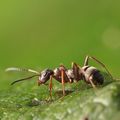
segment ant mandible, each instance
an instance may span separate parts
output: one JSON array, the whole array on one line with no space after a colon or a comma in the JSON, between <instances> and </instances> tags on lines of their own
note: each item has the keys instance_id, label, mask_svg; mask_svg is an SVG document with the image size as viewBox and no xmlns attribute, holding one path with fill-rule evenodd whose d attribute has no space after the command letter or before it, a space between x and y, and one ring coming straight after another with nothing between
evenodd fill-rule
<instances>
[{"instance_id":1,"label":"ant mandible","mask_svg":"<svg viewBox=\"0 0 120 120\"><path fill-rule=\"evenodd\" d=\"M34 75L32 75L32 76L17 80L11 83L11 85L12 85L18 82L30 79L34 77L39 76L38 81L38 86L42 84L44 84L49 80L50 80L49 85L50 92L50 96L52 96L52 78L53 78L59 82L62 83L62 87L63 95L65 95L65 88L64 84L66 83L70 83L77 82L81 80L83 80L87 83L92 85L92 86L94 89L96 85L102 85L104 81L104 78L100 71L100 69L99 71L96 67L90 66L89 67L88 61L89 63L89 59L93 60L99 64L104 68L111 77L112 79L112 75L111 74L104 64L94 57L90 56L86 56L83 67L81 67L77 64L73 62L72 65L71 69L65 69L67 68L63 65L58 66L60 67L53 69L55 70L47 69L43 70L41 73L31 69L24 69L12 67L11 68L7 68L6 71L25 71L34 73Z\"/></svg>"}]
</instances>

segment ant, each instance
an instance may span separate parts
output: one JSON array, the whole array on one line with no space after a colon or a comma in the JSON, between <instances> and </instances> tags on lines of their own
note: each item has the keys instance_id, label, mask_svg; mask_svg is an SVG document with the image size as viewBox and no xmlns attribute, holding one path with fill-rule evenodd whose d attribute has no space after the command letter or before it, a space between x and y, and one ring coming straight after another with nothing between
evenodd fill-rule
<instances>
[{"instance_id":1,"label":"ant","mask_svg":"<svg viewBox=\"0 0 120 120\"><path fill-rule=\"evenodd\" d=\"M25 71L34 73L34 75L32 75L32 76L17 80L11 83L11 85L12 85L18 82L30 79L34 77L39 76L38 81L38 86L42 85L40 84L44 84L49 80L50 80L49 84L50 96L52 96L52 80L53 78L59 82L62 83L62 86L63 96L65 96L65 85L63 84L67 83L70 83L77 82L81 80L84 80L87 84L91 84L92 87L95 88L97 84L98 85L102 85L104 81L104 78L100 71L100 69L99 71L96 67L90 66L89 67L89 63L88 65L90 59L93 60L102 66L107 72L111 77L112 79L112 75L111 74L104 64L94 57L90 56L86 56L86 58L85 58L83 67L81 67L77 64L73 62L72 61L72 65L71 69L65 69L67 68L63 65L58 66L60 67L53 69L55 70L47 69L43 70L41 73L31 69L24 69L12 67L11 68L7 68L6 71Z\"/></svg>"}]
</instances>

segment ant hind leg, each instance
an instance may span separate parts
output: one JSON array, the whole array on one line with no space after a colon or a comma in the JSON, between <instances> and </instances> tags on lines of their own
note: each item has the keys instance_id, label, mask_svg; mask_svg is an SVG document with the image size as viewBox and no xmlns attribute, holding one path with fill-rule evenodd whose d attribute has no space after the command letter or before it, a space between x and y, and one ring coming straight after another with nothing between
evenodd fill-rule
<instances>
[{"instance_id":1,"label":"ant hind leg","mask_svg":"<svg viewBox=\"0 0 120 120\"><path fill-rule=\"evenodd\" d=\"M93 82L91 77L89 77L89 81L93 88L96 88L96 86Z\"/></svg>"},{"instance_id":2,"label":"ant hind leg","mask_svg":"<svg viewBox=\"0 0 120 120\"><path fill-rule=\"evenodd\" d=\"M88 65L89 57L90 56L86 56L84 62L84 66L87 66Z\"/></svg>"}]
</instances>

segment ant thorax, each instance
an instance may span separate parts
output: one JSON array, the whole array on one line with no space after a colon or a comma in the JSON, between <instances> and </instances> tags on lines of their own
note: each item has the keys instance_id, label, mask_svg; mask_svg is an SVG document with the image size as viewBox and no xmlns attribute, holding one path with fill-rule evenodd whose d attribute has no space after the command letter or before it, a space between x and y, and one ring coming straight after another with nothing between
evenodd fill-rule
<instances>
[{"instance_id":1,"label":"ant thorax","mask_svg":"<svg viewBox=\"0 0 120 120\"><path fill-rule=\"evenodd\" d=\"M59 68L56 68L52 71L54 72L53 77L54 78L60 82L61 82L61 72Z\"/></svg>"},{"instance_id":2,"label":"ant thorax","mask_svg":"<svg viewBox=\"0 0 120 120\"><path fill-rule=\"evenodd\" d=\"M54 71L54 76L60 76L61 74L61 70L60 72L59 68L55 68Z\"/></svg>"},{"instance_id":3,"label":"ant thorax","mask_svg":"<svg viewBox=\"0 0 120 120\"><path fill-rule=\"evenodd\" d=\"M65 69L64 68L65 76L64 75L65 82L73 82L74 78L74 76L73 69L67 69L69 70ZM53 77L60 82L61 82L61 70L60 69L62 68L55 68L54 71L54 76Z\"/></svg>"},{"instance_id":4,"label":"ant thorax","mask_svg":"<svg viewBox=\"0 0 120 120\"><path fill-rule=\"evenodd\" d=\"M75 75L74 77L73 69L68 69L66 72L66 74L68 78L70 83L72 83L74 79Z\"/></svg>"},{"instance_id":5,"label":"ant thorax","mask_svg":"<svg viewBox=\"0 0 120 120\"><path fill-rule=\"evenodd\" d=\"M68 69L66 72L66 73L68 77L68 78L73 79L74 79L74 76L73 69Z\"/></svg>"}]
</instances>

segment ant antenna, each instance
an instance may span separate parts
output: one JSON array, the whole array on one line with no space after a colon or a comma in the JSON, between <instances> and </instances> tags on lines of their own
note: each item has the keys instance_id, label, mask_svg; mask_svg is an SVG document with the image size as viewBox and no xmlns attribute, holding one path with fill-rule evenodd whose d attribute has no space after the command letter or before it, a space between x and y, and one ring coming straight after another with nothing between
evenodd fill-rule
<instances>
[{"instance_id":1,"label":"ant antenna","mask_svg":"<svg viewBox=\"0 0 120 120\"><path fill-rule=\"evenodd\" d=\"M13 82L10 84L12 85L18 82L30 79L34 77L38 76L40 75L32 75L32 76L20 79Z\"/></svg>"},{"instance_id":2,"label":"ant antenna","mask_svg":"<svg viewBox=\"0 0 120 120\"><path fill-rule=\"evenodd\" d=\"M11 68L8 68L5 70L6 72L11 71L22 71L29 72L37 74L41 74L40 73L36 71L31 69L21 68L13 67L9 67Z\"/></svg>"}]
</instances>

